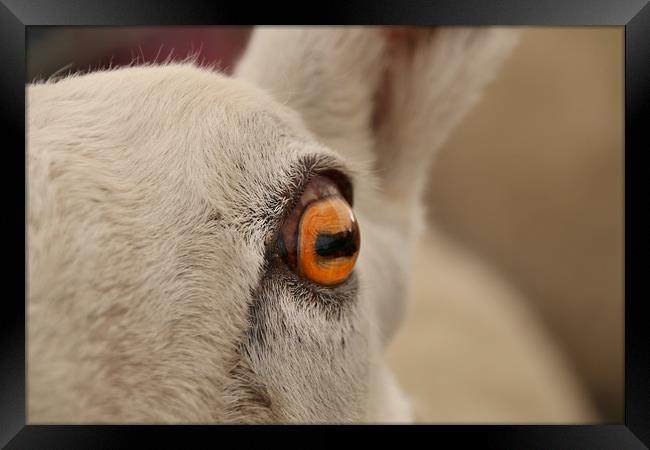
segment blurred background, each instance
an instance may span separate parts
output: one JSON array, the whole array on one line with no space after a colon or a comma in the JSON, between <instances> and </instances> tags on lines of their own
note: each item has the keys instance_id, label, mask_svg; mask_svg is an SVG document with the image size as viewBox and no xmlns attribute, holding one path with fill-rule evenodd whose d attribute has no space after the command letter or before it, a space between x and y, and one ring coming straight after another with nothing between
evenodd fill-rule
<instances>
[{"instance_id":1,"label":"blurred background","mask_svg":"<svg viewBox=\"0 0 650 450\"><path fill-rule=\"evenodd\" d=\"M521 41L498 78L487 89L481 102L450 136L432 169L427 199L430 228L423 238L413 276L414 288L405 323L388 351L388 359L414 405L419 422L623 422L623 176L623 78L624 36L622 27L522 28ZM189 54L228 73L245 47L251 27L206 27L92 28L28 27L28 82L68 73L145 62L185 59Z\"/></svg>"}]
</instances>

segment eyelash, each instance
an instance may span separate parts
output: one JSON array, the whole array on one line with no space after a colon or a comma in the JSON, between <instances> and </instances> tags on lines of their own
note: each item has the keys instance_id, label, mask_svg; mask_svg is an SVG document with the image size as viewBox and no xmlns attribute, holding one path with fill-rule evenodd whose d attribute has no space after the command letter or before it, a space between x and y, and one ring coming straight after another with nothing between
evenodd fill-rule
<instances>
[{"instance_id":1,"label":"eyelash","mask_svg":"<svg viewBox=\"0 0 650 450\"><path fill-rule=\"evenodd\" d=\"M314 176L324 176L331 179L338 187L341 193L348 203L353 207L353 185L345 171L336 160L326 157L311 155L300 160L290 172L293 173L291 187L284 198L288 199L272 229L267 235L265 242L266 252L267 256L271 258L278 255L275 251L275 245L281 229L283 225L296 206L304 192Z\"/></svg>"}]
</instances>

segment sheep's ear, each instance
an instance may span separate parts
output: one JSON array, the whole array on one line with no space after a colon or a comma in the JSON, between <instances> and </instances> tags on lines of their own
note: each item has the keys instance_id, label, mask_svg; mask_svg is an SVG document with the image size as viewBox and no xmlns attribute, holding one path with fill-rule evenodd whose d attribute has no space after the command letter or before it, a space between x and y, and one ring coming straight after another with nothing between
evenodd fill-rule
<instances>
[{"instance_id":1,"label":"sheep's ear","mask_svg":"<svg viewBox=\"0 0 650 450\"><path fill-rule=\"evenodd\" d=\"M425 184L428 168L436 152L452 130L477 101L483 89L495 76L517 41L518 31L489 27L470 28L454 27L435 28L388 29L383 32L388 42L385 54L385 69L375 105L373 127L376 137L377 168L386 198L407 205L418 199Z\"/></svg>"},{"instance_id":2,"label":"sheep's ear","mask_svg":"<svg viewBox=\"0 0 650 450\"><path fill-rule=\"evenodd\" d=\"M309 129L324 142L354 162L371 162L380 179L380 185L386 199L408 204L417 198L435 151L463 115L476 102L482 89L493 77L516 41L516 31L494 28L333 27L266 27L255 29L248 47L235 72L235 76L249 80L267 89L281 102L300 112Z\"/></svg>"},{"instance_id":3,"label":"sheep's ear","mask_svg":"<svg viewBox=\"0 0 650 450\"><path fill-rule=\"evenodd\" d=\"M299 112L309 129L322 141L345 156L366 160L370 159L373 143L370 121L373 112L374 96L381 80L386 41L378 27L311 27L307 28L291 27L256 27L250 39L249 44L234 73L235 77L249 80L269 91L277 100Z\"/></svg>"}]
</instances>

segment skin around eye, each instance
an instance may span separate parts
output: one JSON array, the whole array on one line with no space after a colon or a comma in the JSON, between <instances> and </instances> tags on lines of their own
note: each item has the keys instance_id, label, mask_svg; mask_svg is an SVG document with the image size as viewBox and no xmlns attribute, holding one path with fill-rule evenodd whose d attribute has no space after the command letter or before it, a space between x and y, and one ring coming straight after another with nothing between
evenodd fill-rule
<instances>
[{"instance_id":1,"label":"skin around eye","mask_svg":"<svg viewBox=\"0 0 650 450\"><path fill-rule=\"evenodd\" d=\"M278 242L278 252L289 268L302 277L320 285L333 286L344 282L351 274L357 259L360 247L360 236L358 223L349 204L339 191L337 185L330 179L320 176L314 176L305 190L301 198L282 228Z\"/></svg>"}]
</instances>

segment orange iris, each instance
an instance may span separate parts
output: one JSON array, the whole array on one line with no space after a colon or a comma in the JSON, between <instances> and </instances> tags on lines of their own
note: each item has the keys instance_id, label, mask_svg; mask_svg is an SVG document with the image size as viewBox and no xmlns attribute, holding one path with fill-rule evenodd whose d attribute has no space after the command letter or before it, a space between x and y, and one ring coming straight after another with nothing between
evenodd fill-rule
<instances>
[{"instance_id":1,"label":"orange iris","mask_svg":"<svg viewBox=\"0 0 650 450\"><path fill-rule=\"evenodd\" d=\"M350 274L358 257L359 239L358 226L351 209L345 200L339 196L331 196L310 204L303 214L299 227L298 252L298 273L316 283L326 285L334 285L343 282Z\"/></svg>"},{"instance_id":2,"label":"orange iris","mask_svg":"<svg viewBox=\"0 0 650 450\"><path fill-rule=\"evenodd\" d=\"M314 176L291 214L282 227L279 244L280 255L290 268L299 275L315 283L328 286L340 284L350 276L358 256L360 244L359 227L350 205L342 195L337 185L327 177Z\"/></svg>"}]
</instances>

